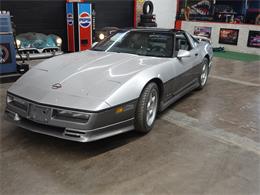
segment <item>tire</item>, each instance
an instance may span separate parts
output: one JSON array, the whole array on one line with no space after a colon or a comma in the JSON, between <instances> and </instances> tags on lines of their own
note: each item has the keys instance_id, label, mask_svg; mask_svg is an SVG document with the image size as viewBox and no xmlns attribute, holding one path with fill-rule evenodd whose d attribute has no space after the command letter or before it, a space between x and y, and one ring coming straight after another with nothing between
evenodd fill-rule
<instances>
[{"instance_id":1,"label":"tire","mask_svg":"<svg viewBox=\"0 0 260 195\"><path fill-rule=\"evenodd\" d=\"M155 19L141 19L141 23L154 23L155 21Z\"/></svg>"},{"instance_id":2,"label":"tire","mask_svg":"<svg viewBox=\"0 0 260 195\"><path fill-rule=\"evenodd\" d=\"M144 27L157 27L157 24L154 22L150 23L140 23L137 25Z\"/></svg>"},{"instance_id":3,"label":"tire","mask_svg":"<svg viewBox=\"0 0 260 195\"><path fill-rule=\"evenodd\" d=\"M152 14L154 9L153 4L151 1L145 1L145 3L143 5L143 13L146 14Z\"/></svg>"},{"instance_id":4,"label":"tire","mask_svg":"<svg viewBox=\"0 0 260 195\"><path fill-rule=\"evenodd\" d=\"M199 85L198 89L200 90L203 89L206 84L208 79L209 69L209 60L206 58L204 58L202 63L200 75L198 79L199 79Z\"/></svg>"},{"instance_id":5,"label":"tire","mask_svg":"<svg viewBox=\"0 0 260 195\"><path fill-rule=\"evenodd\" d=\"M146 19L155 19L156 17L156 15L154 14L142 14L141 16L140 14L141 20Z\"/></svg>"},{"instance_id":6,"label":"tire","mask_svg":"<svg viewBox=\"0 0 260 195\"><path fill-rule=\"evenodd\" d=\"M153 128L157 113L158 109L159 101L159 90L157 85L153 82L151 82L145 87L139 99L136 110L135 123L135 129L137 132L144 133L148 133ZM147 110L150 109L149 111Z\"/></svg>"}]
</instances>

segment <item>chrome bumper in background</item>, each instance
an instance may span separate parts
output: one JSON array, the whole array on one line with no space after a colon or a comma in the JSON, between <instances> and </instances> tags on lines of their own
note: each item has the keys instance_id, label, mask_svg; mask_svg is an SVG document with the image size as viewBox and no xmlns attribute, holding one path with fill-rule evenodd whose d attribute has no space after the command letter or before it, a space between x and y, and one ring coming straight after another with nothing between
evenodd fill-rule
<instances>
[{"instance_id":1,"label":"chrome bumper in background","mask_svg":"<svg viewBox=\"0 0 260 195\"><path fill-rule=\"evenodd\" d=\"M62 51L58 51L54 53L49 52L47 53L48 52L44 53L35 53L21 54L22 58L26 60L39 59L48 58L59 55L60 55L64 53ZM17 53L16 58L17 60L21 60L19 55Z\"/></svg>"},{"instance_id":2,"label":"chrome bumper in background","mask_svg":"<svg viewBox=\"0 0 260 195\"><path fill-rule=\"evenodd\" d=\"M19 98L18 99L28 103L27 109L20 109L24 108L18 104L7 104L5 112L5 119L13 123L18 126L31 131L60 138L80 142L89 142L112 136L118 134L125 132L130 131L134 129L134 118L135 106L136 102L132 102L134 108L119 114L115 113L115 108L99 112L91 113L87 113L90 117L86 123L82 123L65 120L61 120L53 117L53 111L57 108L50 106L41 105L38 107L44 107L51 112L45 116L47 117L40 117L43 119L32 117L31 111L33 106L37 106L39 104L32 102ZM33 115L42 116L42 113L37 113Z\"/></svg>"}]
</instances>

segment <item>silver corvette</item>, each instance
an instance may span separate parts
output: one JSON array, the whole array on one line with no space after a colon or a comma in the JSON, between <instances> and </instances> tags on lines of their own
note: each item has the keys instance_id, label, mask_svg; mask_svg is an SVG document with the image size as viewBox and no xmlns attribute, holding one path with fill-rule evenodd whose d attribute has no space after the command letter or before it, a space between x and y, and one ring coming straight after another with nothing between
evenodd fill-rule
<instances>
[{"instance_id":1,"label":"silver corvette","mask_svg":"<svg viewBox=\"0 0 260 195\"><path fill-rule=\"evenodd\" d=\"M105 39L93 47L91 50L58 56L44 61L31 69L10 87L7 92L5 116L8 120L25 129L40 133L74 141L87 142L96 140L133 130L145 133L149 132L153 127L157 113L163 110L180 98L191 91L197 89L202 89L206 84L213 54L210 43L199 41L186 32L170 29L156 29L143 29L121 30Z\"/></svg>"}]
</instances>

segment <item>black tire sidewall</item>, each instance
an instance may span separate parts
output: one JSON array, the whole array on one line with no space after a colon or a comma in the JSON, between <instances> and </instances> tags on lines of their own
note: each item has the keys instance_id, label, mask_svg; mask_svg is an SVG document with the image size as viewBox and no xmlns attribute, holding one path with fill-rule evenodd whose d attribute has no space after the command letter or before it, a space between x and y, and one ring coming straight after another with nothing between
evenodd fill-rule
<instances>
[{"instance_id":1,"label":"black tire sidewall","mask_svg":"<svg viewBox=\"0 0 260 195\"><path fill-rule=\"evenodd\" d=\"M157 114L159 105L159 90L157 84L152 82L152 83L147 84L142 93L138 101L137 107L136 109L135 126L135 127L138 132L147 133L153 128ZM146 120L147 104L149 100L150 95L153 90L154 89L155 89L157 93L157 105L155 118L151 126L148 125Z\"/></svg>"},{"instance_id":2,"label":"black tire sidewall","mask_svg":"<svg viewBox=\"0 0 260 195\"><path fill-rule=\"evenodd\" d=\"M139 26L146 27L157 27L157 24L155 22L149 23L141 23L143 22L139 23Z\"/></svg>"},{"instance_id":3,"label":"black tire sidewall","mask_svg":"<svg viewBox=\"0 0 260 195\"><path fill-rule=\"evenodd\" d=\"M145 1L143 5L143 13L146 14L152 14L154 10L154 7L152 2L150 1ZM148 6L149 7L149 11L148 8ZM148 13L147 11L148 10Z\"/></svg>"},{"instance_id":4,"label":"black tire sidewall","mask_svg":"<svg viewBox=\"0 0 260 195\"><path fill-rule=\"evenodd\" d=\"M147 19L143 18L145 19L141 19L141 23L154 23L155 21L155 19Z\"/></svg>"},{"instance_id":5,"label":"black tire sidewall","mask_svg":"<svg viewBox=\"0 0 260 195\"><path fill-rule=\"evenodd\" d=\"M142 19L155 19L156 17L156 15L154 14L143 14L140 16L142 21Z\"/></svg>"},{"instance_id":6,"label":"black tire sidewall","mask_svg":"<svg viewBox=\"0 0 260 195\"><path fill-rule=\"evenodd\" d=\"M200 73L199 78L199 89L205 88L204 87L206 84L208 79L209 69L209 60L206 58L204 58L202 64ZM201 77L202 71L203 73L203 68L206 63L207 71L207 79L204 85L202 85Z\"/></svg>"}]
</instances>

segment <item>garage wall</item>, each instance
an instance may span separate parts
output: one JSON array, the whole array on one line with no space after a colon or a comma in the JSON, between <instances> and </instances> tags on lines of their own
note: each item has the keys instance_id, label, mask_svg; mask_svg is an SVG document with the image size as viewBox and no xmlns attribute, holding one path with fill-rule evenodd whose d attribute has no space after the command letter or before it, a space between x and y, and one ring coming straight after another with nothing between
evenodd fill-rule
<instances>
[{"instance_id":1,"label":"garage wall","mask_svg":"<svg viewBox=\"0 0 260 195\"><path fill-rule=\"evenodd\" d=\"M154 6L154 13L156 16L156 22L159 28L174 28L176 16L177 4L177 0L149 0L153 2ZM135 5L136 5L136 23L137 25L140 21L140 16L143 12L142 10L145 0L134 0L136 1Z\"/></svg>"},{"instance_id":2,"label":"garage wall","mask_svg":"<svg viewBox=\"0 0 260 195\"><path fill-rule=\"evenodd\" d=\"M1 10L9 10L14 17L14 21L17 27L16 29L18 34L26 32L40 32L48 34L56 34L62 37L64 43L67 43L66 20L66 13L65 0L39 0L35 1L31 0L1 0ZM107 26L113 26L122 28L125 27L133 27L133 10L134 0L92 0L91 2L95 3L96 15L96 29L101 28ZM63 50L66 51L67 49L67 44L63 44Z\"/></svg>"},{"instance_id":3,"label":"garage wall","mask_svg":"<svg viewBox=\"0 0 260 195\"><path fill-rule=\"evenodd\" d=\"M134 9L134 0L97 0L95 1L94 1L97 14L96 17L96 28L102 28L108 26L113 26L121 28L129 27L133 27Z\"/></svg>"},{"instance_id":4,"label":"garage wall","mask_svg":"<svg viewBox=\"0 0 260 195\"><path fill-rule=\"evenodd\" d=\"M175 20L176 16L177 4L177 0L150 0L153 2L154 6L154 14L156 14L156 20L158 27L163 28L174 28Z\"/></svg>"},{"instance_id":5,"label":"garage wall","mask_svg":"<svg viewBox=\"0 0 260 195\"><path fill-rule=\"evenodd\" d=\"M62 37L65 43L66 41L66 32L65 9L65 5L64 0L55 0L50 2L44 1L34 1L4 0L1 4L1 10L9 10L11 14L16 25L17 34L28 32L40 32L48 34L54 33Z\"/></svg>"},{"instance_id":6,"label":"garage wall","mask_svg":"<svg viewBox=\"0 0 260 195\"><path fill-rule=\"evenodd\" d=\"M259 48L255 48L247 47L248 35L250 30L259 31L259 26L257 25L236 24L222 23L204 22L186 21L182 21L181 24L181 29L185 30L192 34L194 33L194 27L197 26L201 26L212 27L211 37L211 41L212 41L214 47L218 47L220 46L225 48L225 50L230 51L234 51L246 53L255 54L260 55L260 50ZM220 28L235 29L239 29L238 45L219 44L219 36Z\"/></svg>"}]
</instances>

